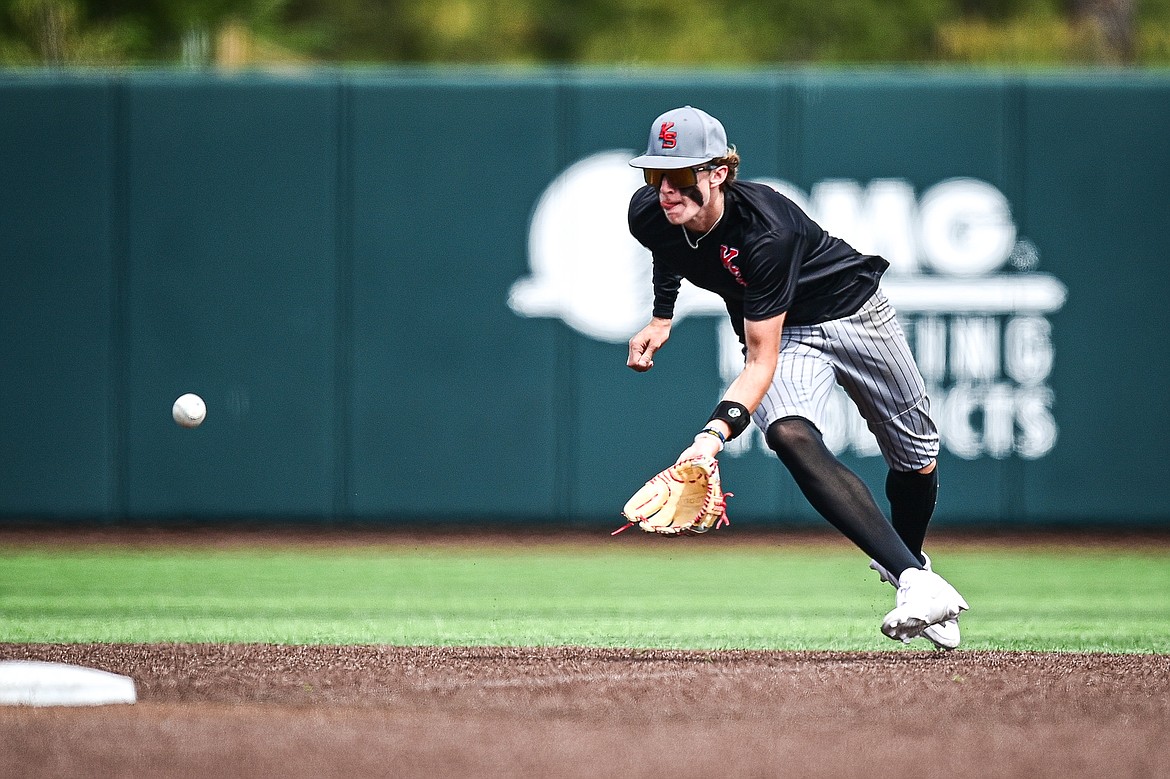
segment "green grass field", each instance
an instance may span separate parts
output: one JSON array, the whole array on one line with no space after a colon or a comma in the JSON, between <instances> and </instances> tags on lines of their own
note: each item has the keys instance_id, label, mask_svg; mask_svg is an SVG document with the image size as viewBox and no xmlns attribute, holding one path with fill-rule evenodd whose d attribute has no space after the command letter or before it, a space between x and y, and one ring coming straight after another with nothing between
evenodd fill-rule
<instances>
[{"instance_id":1,"label":"green grass field","mask_svg":"<svg viewBox=\"0 0 1170 779\"><path fill-rule=\"evenodd\" d=\"M0 552L0 641L24 643L134 642L230 642L431 645L573 645L704 649L895 650L902 646L879 635L879 619L893 604L893 589L879 582L861 555L849 546L704 544L702 538L658 543L585 543L498 547L442 544L204 549L102 547L58 549L28 547ZM961 590L973 608L963 619L965 649L1170 653L1170 549L995 548L954 545L935 549L937 569Z\"/></svg>"}]
</instances>

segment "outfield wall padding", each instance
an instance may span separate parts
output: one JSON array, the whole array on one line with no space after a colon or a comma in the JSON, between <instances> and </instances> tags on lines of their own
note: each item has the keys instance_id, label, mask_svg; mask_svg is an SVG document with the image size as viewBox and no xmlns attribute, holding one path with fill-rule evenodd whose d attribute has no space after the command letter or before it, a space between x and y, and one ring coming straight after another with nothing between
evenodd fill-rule
<instances>
[{"instance_id":1,"label":"outfield wall padding","mask_svg":"<svg viewBox=\"0 0 1170 779\"><path fill-rule=\"evenodd\" d=\"M744 158L742 177L774 183L844 238L894 259L889 288L921 361L944 432L939 523L1170 525L1170 479L1165 478L1170 270L1164 249L1170 214L1170 76L1138 73L978 74L915 71L625 74L583 71L373 71L278 74L161 73L0 73L0 518L120 522L264 518L290 521L614 523L624 498L686 445L735 371L736 350L708 299L681 313L653 372L638 376L624 367L630 324L649 315L647 259L624 233L624 205L639 180L621 161L643 146L651 119L673 105L695 104L722 118ZM733 521L776 526L820 522L757 436L723 458ZM837 451L881 495L886 468L847 409L825 431ZM204 396L210 412L199 430L182 430L169 420L172 399L187 391Z\"/></svg>"}]
</instances>

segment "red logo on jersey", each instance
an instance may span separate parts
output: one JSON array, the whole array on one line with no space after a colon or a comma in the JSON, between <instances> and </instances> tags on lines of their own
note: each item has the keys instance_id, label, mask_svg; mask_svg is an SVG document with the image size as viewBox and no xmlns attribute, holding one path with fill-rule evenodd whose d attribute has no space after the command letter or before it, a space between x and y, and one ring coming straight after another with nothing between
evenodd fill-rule
<instances>
[{"instance_id":1,"label":"red logo on jersey","mask_svg":"<svg viewBox=\"0 0 1170 779\"><path fill-rule=\"evenodd\" d=\"M743 286L747 286L746 282L743 278L741 270L734 262L739 253L738 249L729 247L725 245L720 245L722 265L733 275L737 283Z\"/></svg>"},{"instance_id":2,"label":"red logo on jersey","mask_svg":"<svg viewBox=\"0 0 1170 779\"><path fill-rule=\"evenodd\" d=\"M658 136L661 142L663 149L672 149L676 147L677 132L672 130L674 126L674 122L664 122L661 126L660 131Z\"/></svg>"}]
</instances>

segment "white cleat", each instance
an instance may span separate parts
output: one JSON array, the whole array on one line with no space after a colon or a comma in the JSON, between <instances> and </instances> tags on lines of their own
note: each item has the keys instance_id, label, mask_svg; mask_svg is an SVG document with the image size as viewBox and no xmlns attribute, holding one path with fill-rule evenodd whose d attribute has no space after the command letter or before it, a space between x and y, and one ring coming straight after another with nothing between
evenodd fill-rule
<instances>
[{"instance_id":1,"label":"white cleat","mask_svg":"<svg viewBox=\"0 0 1170 779\"><path fill-rule=\"evenodd\" d=\"M956 648L961 643L961 637L958 617L928 626L922 631L922 637L927 639L938 648L947 650ZM896 588L900 587L896 577L875 560L871 560L869 567L879 574L882 582L887 582ZM923 552L926 571L932 571L931 562L928 556Z\"/></svg>"},{"instance_id":2,"label":"white cleat","mask_svg":"<svg viewBox=\"0 0 1170 779\"><path fill-rule=\"evenodd\" d=\"M944 622L957 619L961 611L968 609L968 604L954 588L941 577L931 571L920 569L909 569L901 573L895 608L888 613L882 623L882 631L887 637L907 643L911 640L924 635L926 629Z\"/></svg>"},{"instance_id":3,"label":"white cleat","mask_svg":"<svg viewBox=\"0 0 1170 779\"><path fill-rule=\"evenodd\" d=\"M938 649L949 650L957 648L961 640L958 617L925 627L921 635L934 644Z\"/></svg>"}]
</instances>

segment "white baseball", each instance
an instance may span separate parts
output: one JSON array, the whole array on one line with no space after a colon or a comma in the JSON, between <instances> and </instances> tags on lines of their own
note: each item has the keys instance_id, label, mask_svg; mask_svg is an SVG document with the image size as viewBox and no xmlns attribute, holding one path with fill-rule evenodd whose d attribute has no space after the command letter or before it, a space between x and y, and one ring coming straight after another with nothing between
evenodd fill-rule
<instances>
[{"instance_id":1,"label":"white baseball","mask_svg":"<svg viewBox=\"0 0 1170 779\"><path fill-rule=\"evenodd\" d=\"M172 415L175 422L185 428L196 428L204 421L206 414L206 405L201 397L192 393L187 393L176 399L172 408Z\"/></svg>"}]
</instances>

